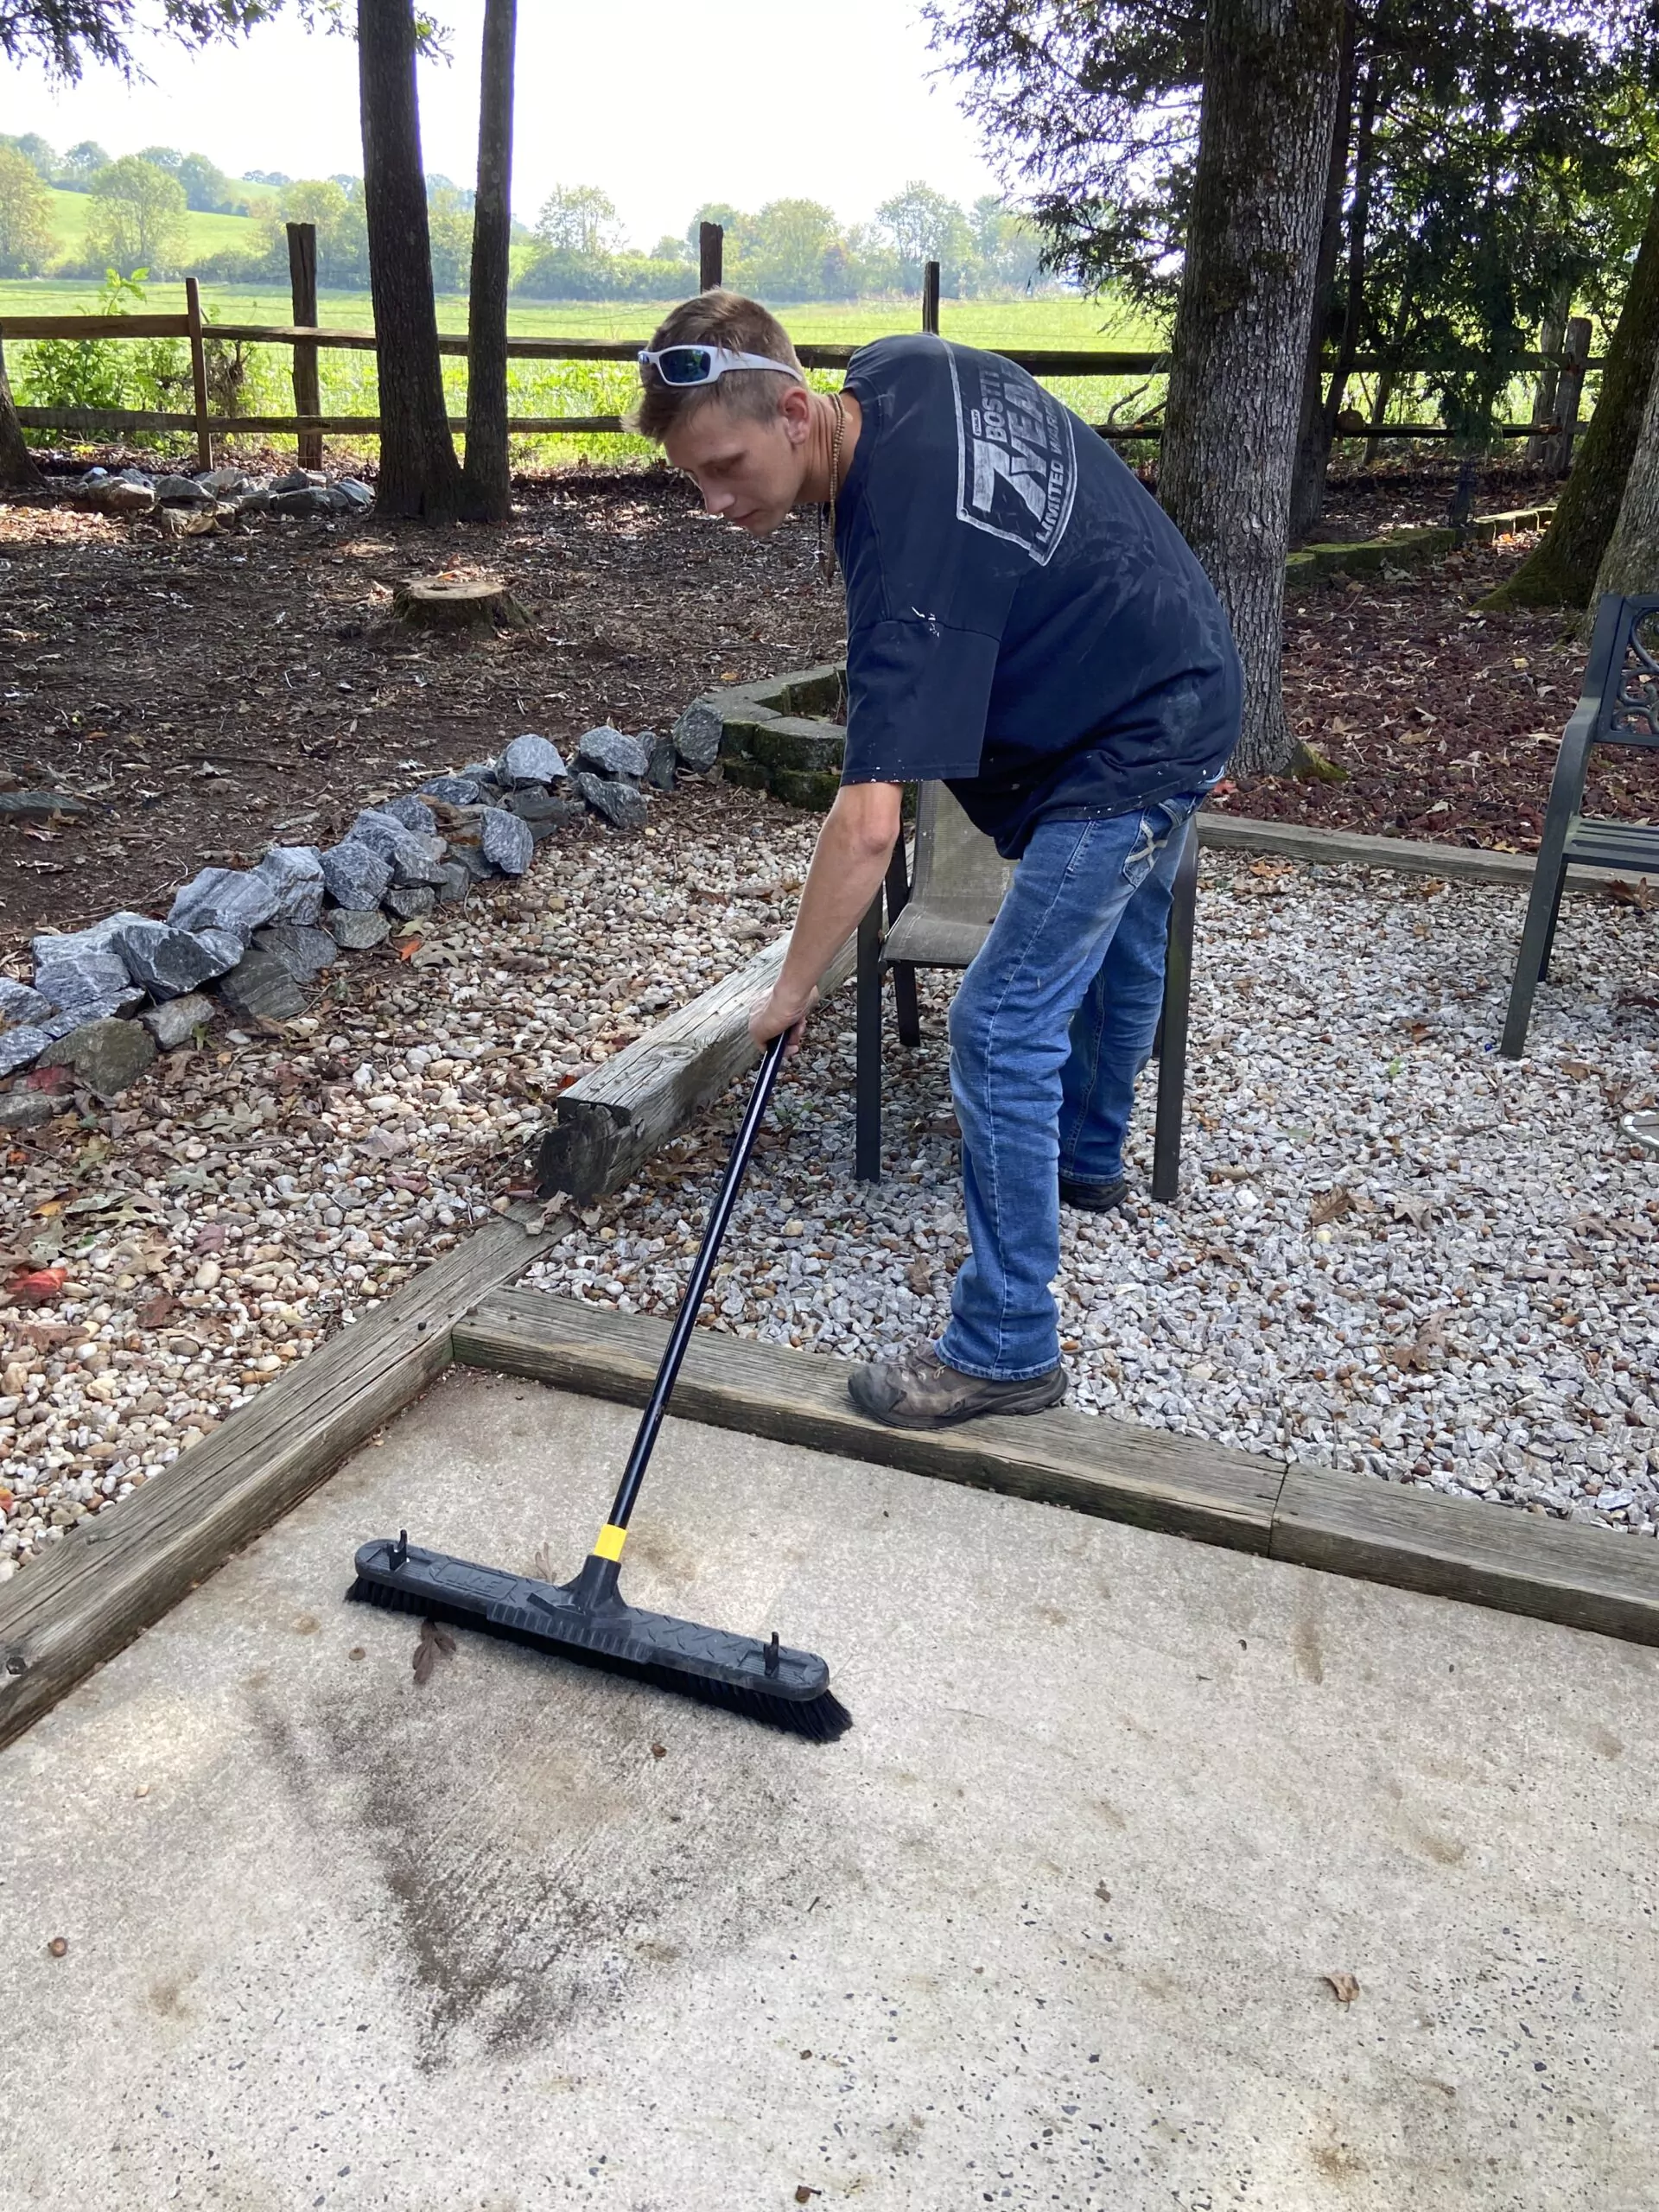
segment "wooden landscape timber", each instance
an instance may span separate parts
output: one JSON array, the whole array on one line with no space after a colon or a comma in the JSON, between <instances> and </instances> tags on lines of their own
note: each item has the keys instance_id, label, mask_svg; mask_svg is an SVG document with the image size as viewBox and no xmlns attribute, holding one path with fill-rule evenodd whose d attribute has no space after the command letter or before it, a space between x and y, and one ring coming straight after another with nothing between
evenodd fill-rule
<instances>
[{"instance_id":1,"label":"wooden landscape timber","mask_svg":"<svg viewBox=\"0 0 1659 2212\"><path fill-rule=\"evenodd\" d=\"M1659 1644L1659 1546L1625 1535L1408 1486L1245 1452L1105 1417L1065 1412L983 1420L940 1434L887 1428L856 1414L846 1395L847 1361L698 1330L669 1410L677 1416L1229 1547L1328 1572L1548 1620L1642 1643ZM664 1322L508 1288L490 1294L452 1332L456 1360L635 1405L645 1402L668 1329Z\"/></svg>"},{"instance_id":2,"label":"wooden landscape timber","mask_svg":"<svg viewBox=\"0 0 1659 2212\"><path fill-rule=\"evenodd\" d=\"M7 1742L321 1482L355 1447L433 1382L451 1363L450 1328L456 1314L546 1249L551 1238L512 1217L493 1219L393 1294L383 1306L294 1365L118 1507L79 1523L0 1591L0 1745Z\"/></svg>"},{"instance_id":3,"label":"wooden landscape timber","mask_svg":"<svg viewBox=\"0 0 1659 2212\"><path fill-rule=\"evenodd\" d=\"M760 1057L748 1032L749 1011L775 982L788 941L786 935L559 1095L553 1120L540 1141L537 1187L544 1198L564 1192L584 1205L629 1182L644 1161L683 1129ZM856 957L856 938L849 938L822 981L820 995L826 997L851 975Z\"/></svg>"}]
</instances>

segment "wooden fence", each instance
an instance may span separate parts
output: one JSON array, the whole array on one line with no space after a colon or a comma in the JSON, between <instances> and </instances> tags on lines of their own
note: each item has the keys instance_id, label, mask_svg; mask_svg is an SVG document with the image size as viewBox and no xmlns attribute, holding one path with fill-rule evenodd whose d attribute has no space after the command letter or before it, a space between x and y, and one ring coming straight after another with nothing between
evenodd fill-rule
<instances>
[{"instance_id":1,"label":"wooden fence","mask_svg":"<svg viewBox=\"0 0 1659 2212\"><path fill-rule=\"evenodd\" d=\"M178 337L189 342L193 411L17 407L23 427L89 435L131 430L194 430L200 467L212 467L213 438L273 432L297 436L301 466L320 466L324 435L378 435L379 416L328 414L321 410L318 359L321 351L374 351L373 332L336 330L317 325L315 227L306 224L287 225L295 322L288 326L202 322L197 279L186 278L184 315L8 315L0 320L0 346L12 340L126 340ZM208 340L291 347L296 409L293 414L213 416L208 410L206 346ZM1004 357L1035 376L1082 377L1161 374L1172 365L1166 350L995 348ZM1559 372L1554 429L1563 471L1575 431L1584 372L1602 364L1588 358L1586 323L1584 340L1559 355L1519 352L1503 365L1514 372L1554 369ZM514 359L634 362L641 341L509 337L506 353ZM520 435L614 434L626 427L620 414L509 417L508 431ZM1472 353L1462 357L1357 358L1347 365L1354 374L1388 371L1395 376L1486 365L1485 358ZM844 370L857 346L803 343L796 350L804 367ZM1370 438L1446 439L1457 435L1441 425L1375 423L1362 434ZM721 280L720 226L703 225L699 267L704 288ZM936 333L939 326L939 267L929 262L924 272L920 327ZM1161 434L1157 426L1095 424L1097 434L1116 442L1155 442ZM1536 439L1544 426L1535 423L1500 426L1497 437ZM469 349L466 335L440 334L440 353L464 357ZM465 416L450 416L452 429L465 429Z\"/></svg>"}]
</instances>

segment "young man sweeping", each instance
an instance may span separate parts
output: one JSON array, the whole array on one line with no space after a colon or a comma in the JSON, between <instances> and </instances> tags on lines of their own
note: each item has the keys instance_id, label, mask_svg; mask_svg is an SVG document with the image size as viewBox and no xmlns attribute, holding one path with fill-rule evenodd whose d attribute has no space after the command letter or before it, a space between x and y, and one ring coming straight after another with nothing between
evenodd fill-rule
<instances>
[{"instance_id":1,"label":"young man sweeping","mask_svg":"<svg viewBox=\"0 0 1659 2212\"><path fill-rule=\"evenodd\" d=\"M1179 832L1224 768L1239 731L1241 671L1224 612L1194 556L1156 503L1102 440L1004 359L922 335L880 340L854 354L841 394L809 391L786 332L759 303L714 290L677 307L642 355L639 427L696 480L709 511L766 537L801 502L820 505L847 588L849 716L842 785L822 829L778 983L751 1023L758 1043L802 1025L824 971L884 880L907 781L941 779L1015 870L1001 909L951 1005L950 1075L959 1126L970 1255L957 1276L944 1337L855 1369L849 1388L861 1412L891 1425L923 1428L1054 1405L1066 1388L1051 1283L1058 1268L1061 1205L1106 1211L1123 1200L1122 1150L1135 1085L1155 1035Z\"/></svg>"}]
</instances>

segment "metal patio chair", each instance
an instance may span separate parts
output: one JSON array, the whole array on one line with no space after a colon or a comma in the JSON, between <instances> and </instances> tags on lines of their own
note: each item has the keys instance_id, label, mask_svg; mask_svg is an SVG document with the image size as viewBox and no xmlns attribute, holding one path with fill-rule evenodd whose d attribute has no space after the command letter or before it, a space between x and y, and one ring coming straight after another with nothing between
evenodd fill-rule
<instances>
[{"instance_id":1,"label":"metal patio chair","mask_svg":"<svg viewBox=\"0 0 1659 2212\"><path fill-rule=\"evenodd\" d=\"M880 1180L881 1171L881 1055L883 978L891 970L893 981L896 1026L901 1043L912 1048L921 1042L914 975L918 968L964 970L986 939L1013 873L989 838L976 829L944 784L931 781L918 786L913 882L906 882L904 840L898 841L883 894L879 893L859 926L856 992L855 1174L861 1180ZM1173 889L1162 1009L1154 1050L1159 1064L1151 1195L1163 1202L1178 1195L1198 855L1196 820L1186 823Z\"/></svg>"},{"instance_id":2,"label":"metal patio chair","mask_svg":"<svg viewBox=\"0 0 1659 2212\"><path fill-rule=\"evenodd\" d=\"M1500 1048L1502 1056L1518 1058L1523 1051L1536 985L1547 977L1567 867L1574 863L1616 869L1622 874L1659 876L1659 825L1585 817L1581 809L1591 748L1600 744L1659 750L1659 595L1623 597L1608 593L1599 601L1580 698L1564 734L1554 771Z\"/></svg>"}]
</instances>

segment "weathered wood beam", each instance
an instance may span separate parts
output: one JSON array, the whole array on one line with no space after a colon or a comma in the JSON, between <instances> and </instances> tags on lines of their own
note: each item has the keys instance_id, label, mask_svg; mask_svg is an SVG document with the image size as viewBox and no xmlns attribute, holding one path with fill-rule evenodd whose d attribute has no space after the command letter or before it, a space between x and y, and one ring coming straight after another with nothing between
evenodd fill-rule
<instances>
[{"instance_id":1,"label":"weathered wood beam","mask_svg":"<svg viewBox=\"0 0 1659 2212\"><path fill-rule=\"evenodd\" d=\"M645 1160L684 1128L760 1057L747 1032L749 1011L775 982L787 943L785 936L570 1087L556 1101L554 1121L541 1137L537 1185L544 1198L564 1192L585 1205L627 1183ZM849 938L823 980L824 996L853 972L856 939Z\"/></svg>"},{"instance_id":2,"label":"weathered wood beam","mask_svg":"<svg viewBox=\"0 0 1659 2212\"><path fill-rule=\"evenodd\" d=\"M276 1378L214 1432L121 1503L80 1523L0 1590L0 1745L9 1741L327 1477L355 1447L440 1375L451 1361L451 1326L457 1315L547 1249L551 1240L513 1218L493 1219L397 1290L382 1306ZM350 1562L341 1560L341 1587Z\"/></svg>"}]
</instances>

